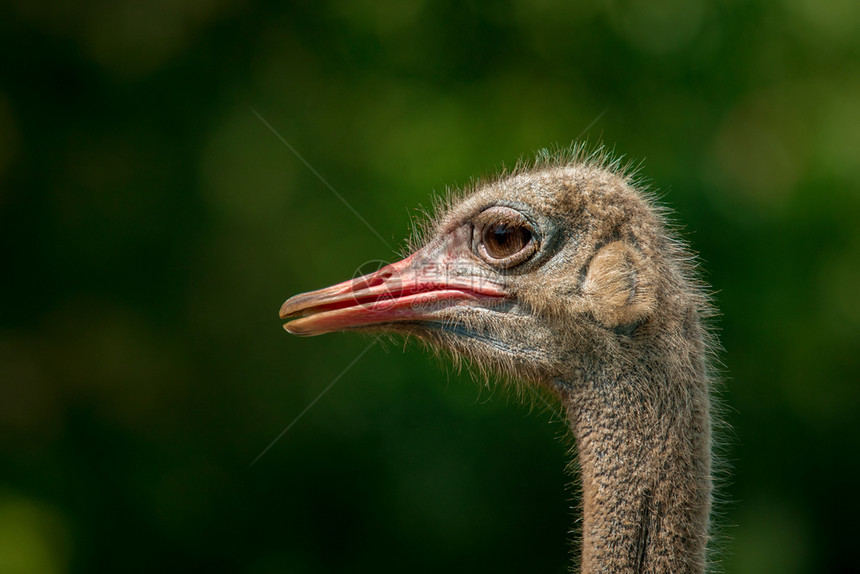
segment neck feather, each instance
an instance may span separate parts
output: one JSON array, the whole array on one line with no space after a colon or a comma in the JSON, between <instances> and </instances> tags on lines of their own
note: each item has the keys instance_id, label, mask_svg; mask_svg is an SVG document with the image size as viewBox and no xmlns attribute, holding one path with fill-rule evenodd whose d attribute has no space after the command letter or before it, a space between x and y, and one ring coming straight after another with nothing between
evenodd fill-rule
<instances>
[{"instance_id":1,"label":"neck feather","mask_svg":"<svg viewBox=\"0 0 860 574\"><path fill-rule=\"evenodd\" d=\"M686 371L657 363L639 363L636 367L588 369L601 374L558 384L567 408L570 425L576 438L583 493L583 514L581 567L583 573L700 573L704 571L711 493L709 393L703 365L701 360L688 364Z\"/></svg>"}]
</instances>

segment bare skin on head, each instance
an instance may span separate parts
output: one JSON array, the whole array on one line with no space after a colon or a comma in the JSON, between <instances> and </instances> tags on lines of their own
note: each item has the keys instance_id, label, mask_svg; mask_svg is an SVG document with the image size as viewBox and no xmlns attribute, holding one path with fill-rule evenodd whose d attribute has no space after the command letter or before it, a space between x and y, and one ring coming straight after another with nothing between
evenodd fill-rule
<instances>
[{"instance_id":1,"label":"bare skin on head","mask_svg":"<svg viewBox=\"0 0 860 574\"><path fill-rule=\"evenodd\" d=\"M311 335L340 330L401 333L420 337L431 344L465 356L481 368L530 384L548 387L563 402L577 446L583 493L581 572L693 573L705 571L712 487L709 376L706 356L712 340L701 322L713 312L693 272L693 257L667 228L660 210L616 165L576 153L548 158L483 184L447 202L408 258L360 278L287 300L280 311L289 333Z\"/></svg>"}]
</instances>

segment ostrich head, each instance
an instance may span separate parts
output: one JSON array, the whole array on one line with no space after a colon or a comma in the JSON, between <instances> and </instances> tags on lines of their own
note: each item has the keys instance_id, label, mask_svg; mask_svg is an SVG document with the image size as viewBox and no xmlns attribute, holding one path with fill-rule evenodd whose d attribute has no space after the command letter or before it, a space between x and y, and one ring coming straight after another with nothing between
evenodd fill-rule
<instances>
[{"instance_id":1,"label":"ostrich head","mask_svg":"<svg viewBox=\"0 0 860 574\"><path fill-rule=\"evenodd\" d=\"M614 163L575 154L567 157L547 157L449 200L408 257L368 275L286 300L279 313L288 331L299 336L346 330L400 333L420 337L430 344L463 355L482 368L552 390L564 404L576 440L582 472L584 519L582 553L582 571L627 572L693 572L703 570L711 492L709 398L706 359L708 336L700 321L709 313L708 301L692 272L692 258L668 230L658 207Z\"/></svg>"}]
</instances>

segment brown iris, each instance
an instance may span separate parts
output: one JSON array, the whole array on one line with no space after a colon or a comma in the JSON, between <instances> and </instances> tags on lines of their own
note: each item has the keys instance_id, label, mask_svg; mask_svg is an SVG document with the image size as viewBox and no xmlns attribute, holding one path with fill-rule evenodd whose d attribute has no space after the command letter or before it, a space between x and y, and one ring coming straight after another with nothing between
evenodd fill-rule
<instances>
[{"instance_id":1,"label":"brown iris","mask_svg":"<svg viewBox=\"0 0 860 574\"><path fill-rule=\"evenodd\" d=\"M479 256L487 262L497 267L508 268L523 262L535 252L538 246L535 234L529 221L519 212L510 208L497 206L488 209L481 213L475 220L476 250Z\"/></svg>"}]
</instances>

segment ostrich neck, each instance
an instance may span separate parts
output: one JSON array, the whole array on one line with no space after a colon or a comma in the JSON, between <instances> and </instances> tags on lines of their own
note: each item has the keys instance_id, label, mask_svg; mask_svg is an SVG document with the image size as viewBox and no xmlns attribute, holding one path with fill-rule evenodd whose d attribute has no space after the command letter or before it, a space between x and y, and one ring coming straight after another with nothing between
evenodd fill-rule
<instances>
[{"instance_id":1,"label":"ostrich neck","mask_svg":"<svg viewBox=\"0 0 860 574\"><path fill-rule=\"evenodd\" d=\"M671 368L639 363L639 371L607 368L595 369L600 375L560 385L577 445L583 493L583 514L581 560L581 572L675 574L704 572L711 494L709 397L703 368L694 368L688 376L671 374Z\"/></svg>"}]
</instances>

